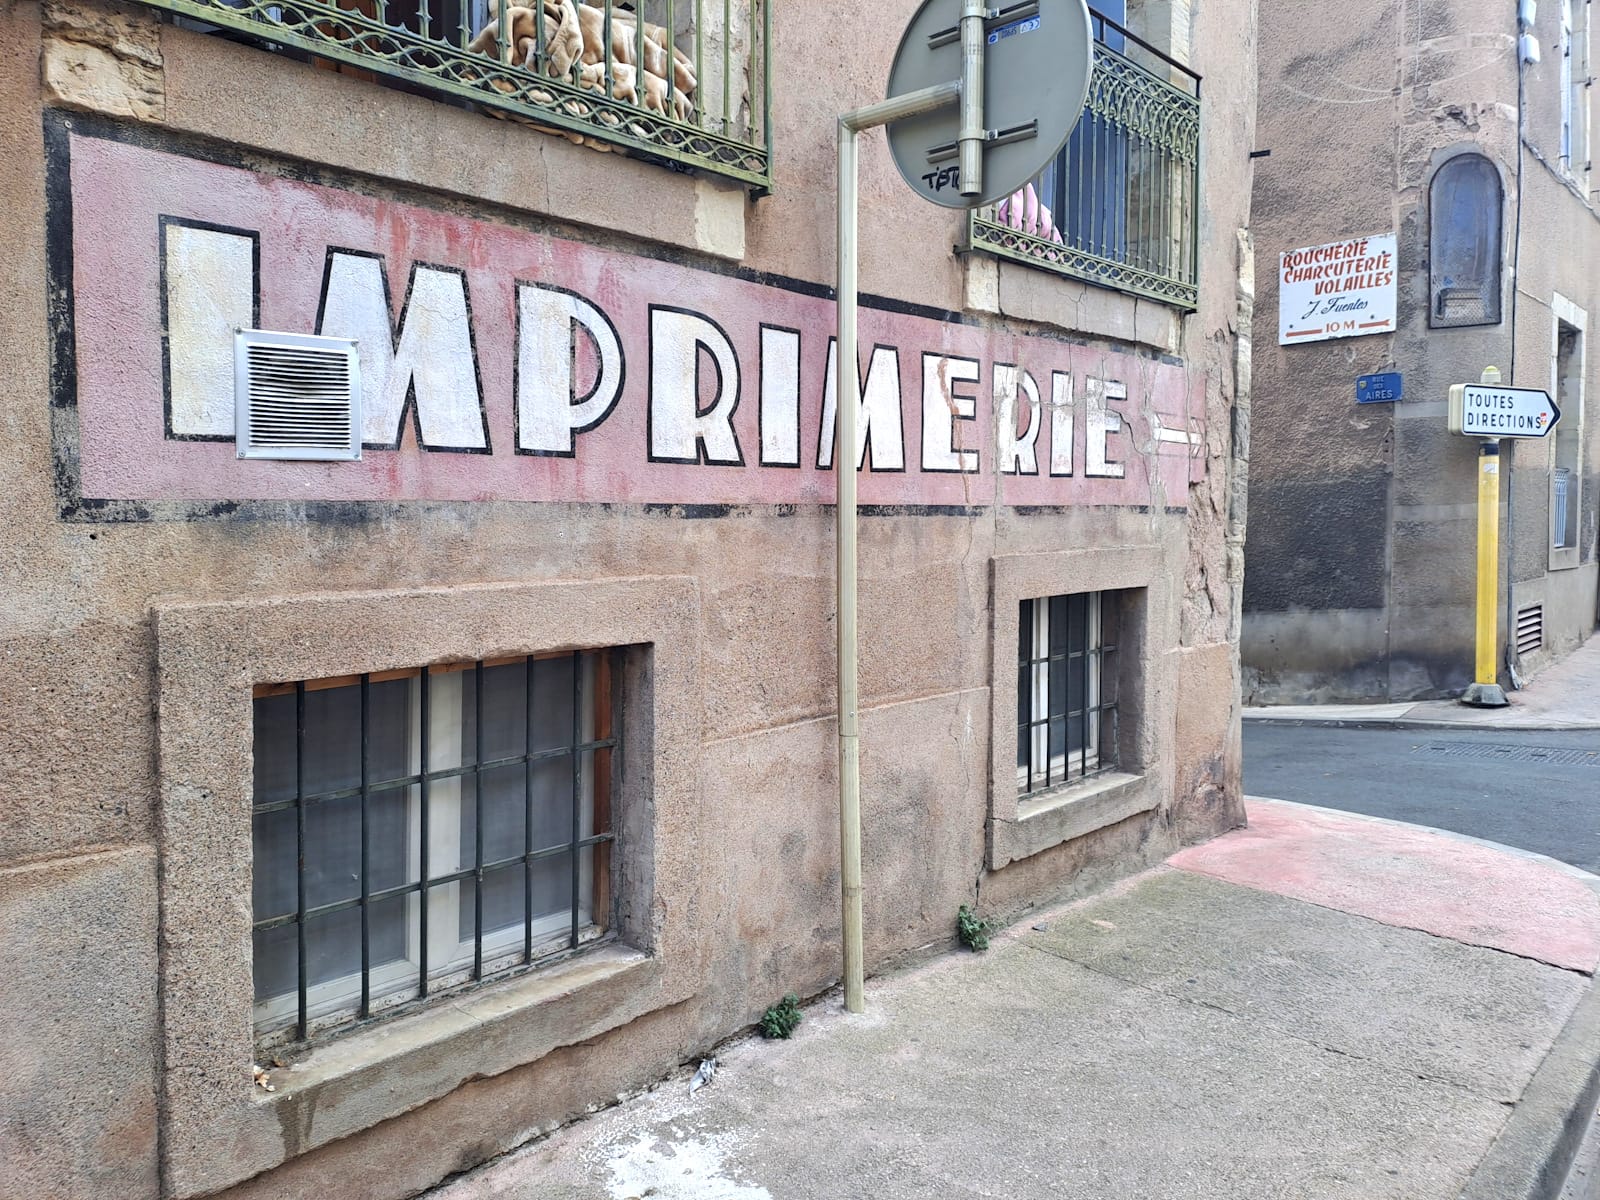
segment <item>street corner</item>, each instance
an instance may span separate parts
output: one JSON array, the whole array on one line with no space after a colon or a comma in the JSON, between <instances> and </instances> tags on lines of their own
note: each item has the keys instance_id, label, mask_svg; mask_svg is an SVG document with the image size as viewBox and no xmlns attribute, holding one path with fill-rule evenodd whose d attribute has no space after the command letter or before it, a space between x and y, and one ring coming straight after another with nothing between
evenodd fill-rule
<instances>
[{"instance_id":1,"label":"street corner","mask_svg":"<svg viewBox=\"0 0 1600 1200\"><path fill-rule=\"evenodd\" d=\"M1469 944L1499 950L1593 977L1600 960L1600 879L1540 856L1423 827L1263 798L1247 799L1248 826L1210 842L1182 850L1167 861L1171 867Z\"/></svg>"}]
</instances>

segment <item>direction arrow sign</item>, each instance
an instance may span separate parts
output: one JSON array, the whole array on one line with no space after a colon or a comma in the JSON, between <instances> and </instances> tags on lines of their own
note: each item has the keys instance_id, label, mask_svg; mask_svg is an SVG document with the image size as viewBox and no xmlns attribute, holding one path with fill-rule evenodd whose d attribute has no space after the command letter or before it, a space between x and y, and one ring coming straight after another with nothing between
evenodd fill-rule
<instances>
[{"instance_id":1,"label":"direction arrow sign","mask_svg":"<svg viewBox=\"0 0 1600 1200\"><path fill-rule=\"evenodd\" d=\"M1492 438L1544 438L1561 418L1560 409L1544 390L1481 385L1458 384L1450 387L1447 427L1450 432Z\"/></svg>"}]
</instances>

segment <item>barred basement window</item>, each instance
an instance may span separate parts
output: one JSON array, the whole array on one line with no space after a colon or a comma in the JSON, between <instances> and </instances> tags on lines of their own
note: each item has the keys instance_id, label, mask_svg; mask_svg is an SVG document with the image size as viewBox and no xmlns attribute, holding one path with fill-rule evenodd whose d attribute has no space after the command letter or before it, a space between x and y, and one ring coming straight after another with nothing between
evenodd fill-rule
<instances>
[{"instance_id":1,"label":"barred basement window","mask_svg":"<svg viewBox=\"0 0 1600 1200\"><path fill-rule=\"evenodd\" d=\"M1019 790L1024 796L1115 769L1118 722L1114 671L1110 666L1116 647L1117 592L1062 595L1021 601L1019 643L1017 769Z\"/></svg>"},{"instance_id":2,"label":"barred basement window","mask_svg":"<svg viewBox=\"0 0 1600 1200\"><path fill-rule=\"evenodd\" d=\"M618 740L611 652L586 651L552 657L521 657L258 687L254 703L254 987L257 1036L267 1043L303 1039L437 992L524 969L601 937L611 923L610 854L614 839L609 810Z\"/></svg>"}]
</instances>

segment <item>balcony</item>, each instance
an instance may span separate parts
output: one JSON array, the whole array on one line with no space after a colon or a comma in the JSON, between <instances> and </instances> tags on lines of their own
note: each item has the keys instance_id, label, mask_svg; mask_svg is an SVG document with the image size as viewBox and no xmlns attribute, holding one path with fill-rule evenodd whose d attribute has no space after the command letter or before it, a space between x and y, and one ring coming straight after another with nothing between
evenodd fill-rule
<instances>
[{"instance_id":1,"label":"balcony","mask_svg":"<svg viewBox=\"0 0 1600 1200\"><path fill-rule=\"evenodd\" d=\"M671 165L695 168L743 182L759 195L770 190L770 0L538 0L531 6L491 0L136 0L199 27L314 63L524 122L600 149L618 148Z\"/></svg>"},{"instance_id":2,"label":"balcony","mask_svg":"<svg viewBox=\"0 0 1600 1200\"><path fill-rule=\"evenodd\" d=\"M1191 311L1197 303L1199 76L1107 18L1094 13L1094 63L1087 106L1064 149L1046 169L1019 192L970 216L966 248Z\"/></svg>"}]
</instances>

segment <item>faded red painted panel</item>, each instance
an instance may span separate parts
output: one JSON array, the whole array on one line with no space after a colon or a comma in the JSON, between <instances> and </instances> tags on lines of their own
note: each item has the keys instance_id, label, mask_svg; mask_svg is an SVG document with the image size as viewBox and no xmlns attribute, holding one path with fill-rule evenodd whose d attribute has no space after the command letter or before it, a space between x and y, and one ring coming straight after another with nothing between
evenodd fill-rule
<instances>
[{"instance_id":1,"label":"faded red painted panel","mask_svg":"<svg viewBox=\"0 0 1600 1200\"><path fill-rule=\"evenodd\" d=\"M70 145L82 494L95 499L541 500L718 504L819 503L832 500L831 469L818 466L834 304L800 290L607 250L514 227L75 133ZM886 505L1185 505L1201 428L1203 386L1175 364L876 308L862 309L860 342L875 371L874 456L859 485L863 503ZM397 362L387 377L413 379L432 449L418 443L418 417L369 391L369 413L381 424L359 463L238 461L230 438L232 395L220 372L227 328L255 317L264 329L316 333L321 313L348 320L361 278L375 279L381 262L391 320L405 311L416 329L383 351ZM615 402L593 427L570 434L570 454L541 452L529 397L570 368L572 402L608 381L596 355L610 328ZM995 376L1031 380L1040 402L1034 412L1024 383L1014 422L1038 475L999 471ZM567 292L578 297L597 336L528 317ZM1052 411L1069 395L1072 475L1051 475L1052 437L1068 427ZM941 380L975 375L954 389L973 403L957 420ZM362 342L363 372L385 377L371 337ZM976 452L977 471L938 470L963 452ZM518 380L519 331L523 364L542 363L537 376ZM1106 422L1091 416L1090 394L1105 396ZM687 438L694 463L662 450ZM170 324L172 364L163 358L163 314Z\"/></svg>"}]
</instances>

